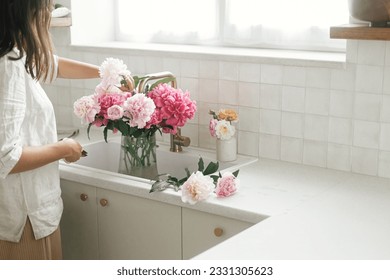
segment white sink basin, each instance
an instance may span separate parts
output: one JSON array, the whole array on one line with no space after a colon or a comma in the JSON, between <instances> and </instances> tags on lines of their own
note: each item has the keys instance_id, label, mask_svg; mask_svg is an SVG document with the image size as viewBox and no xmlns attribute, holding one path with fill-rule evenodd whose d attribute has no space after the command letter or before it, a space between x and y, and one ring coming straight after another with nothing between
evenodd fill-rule
<instances>
[{"instance_id":1,"label":"white sink basin","mask_svg":"<svg viewBox=\"0 0 390 280\"><path fill-rule=\"evenodd\" d=\"M158 174L168 173L171 175L180 179L186 176L185 168L189 168L190 172L194 172L197 170L199 157L203 158L205 166L211 161L216 162L216 156L214 151L190 147L183 147L183 152L178 153L170 152L168 144L162 143L158 143L157 154L157 162ZM119 165L120 144L119 141L112 141L107 143L102 140L94 143L84 145L84 150L88 152L88 156L80 159L77 163L73 163L76 165L117 173ZM240 167L256 161L257 158L239 155L238 155L237 160L232 162L219 162L220 171L229 170L234 172L236 170Z\"/></svg>"}]
</instances>

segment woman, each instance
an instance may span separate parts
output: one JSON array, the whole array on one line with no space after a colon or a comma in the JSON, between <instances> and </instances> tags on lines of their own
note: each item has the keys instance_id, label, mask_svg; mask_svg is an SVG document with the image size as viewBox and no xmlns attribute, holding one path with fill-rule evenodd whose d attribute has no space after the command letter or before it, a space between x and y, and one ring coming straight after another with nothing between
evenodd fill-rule
<instances>
[{"instance_id":1,"label":"woman","mask_svg":"<svg viewBox=\"0 0 390 280\"><path fill-rule=\"evenodd\" d=\"M81 156L82 148L79 143L71 139L66 139L57 143L56 125L53 107L38 81L51 81L57 77L64 78L99 78L99 72L96 66L57 57L53 53L52 43L49 32L52 4L50 0L1 0L0 5L0 259L62 259L59 224L63 208L59 180L58 160L63 159L68 162L76 162Z\"/></svg>"}]
</instances>

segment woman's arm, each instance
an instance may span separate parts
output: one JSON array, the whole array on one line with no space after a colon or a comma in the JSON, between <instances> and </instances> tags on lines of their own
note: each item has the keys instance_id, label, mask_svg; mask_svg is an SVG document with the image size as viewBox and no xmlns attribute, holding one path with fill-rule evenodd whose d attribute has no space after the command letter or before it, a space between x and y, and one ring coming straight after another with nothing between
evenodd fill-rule
<instances>
[{"instance_id":1,"label":"woman's arm","mask_svg":"<svg viewBox=\"0 0 390 280\"><path fill-rule=\"evenodd\" d=\"M76 79L100 78L99 71L99 67L95 65L81 62L78 61L60 57L58 59L58 78Z\"/></svg>"},{"instance_id":2,"label":"woman's arm","mask_svg":"<svg viewBox=\"0 0 390 280\"><path fill-rule=\"evenodd\" d=\"M78 160L81 156L82 148L79 143L72 139L65 138L64 140L55 143L42 146L35 146L37 147L29 146L23 148L21 156L19 160L13 168L9 174L17 173L30 170L41 167L52 162L62 159L64 159L69 162L73 162Z\"/></svg>"}]
</instances>

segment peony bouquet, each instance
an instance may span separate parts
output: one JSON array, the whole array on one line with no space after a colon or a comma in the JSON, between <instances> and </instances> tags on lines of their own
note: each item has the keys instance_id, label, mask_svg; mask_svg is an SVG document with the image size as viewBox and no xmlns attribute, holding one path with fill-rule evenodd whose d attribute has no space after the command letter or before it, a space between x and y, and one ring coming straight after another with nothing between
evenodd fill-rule
<instances>
[{"instance_id":1,"label":"peony bouquet","mask_svg":"<svg viewBox=\"0 0 390 280\"><path fill-rule=\"evenodd\" d=\"M143 88L139 87L147 77L132 76L126 65L120 59L107 58L100 67L101 82L97 85L94 93L80 98L74 104L74 113L84 124L88 124L88 136L91 126L103 127L104 140L107 141L108 131L115 133L119 131L122 135L121 154L121 161L125 162L130 171L128 174L132 175L141 173L133 172L134 168L144 170L156 161L155 143L149 139L154 136L155 132L175 134L179 128L185 125L188 120L194 117L196 110L196 102L191 100L189 92L178 89L170 85L174 78L163 78L152 84L148 84ZM149 192L160 191L173 187L176 191L182 189L182 201L191 204L207 199L214 192L218 198L232 195L237 191L239 184L237 177L238 170L233 173L227 172L223 174L218 173L219 163L210 162L205 169L202 157L198 163L198 170L191 173L188 169L186 178L178 179L167 174L153 174L150 178L155 180ZM230 121L232 117L226 117L225 121ZM129 138L128 142L122 142L124 138ZM123 173L120 166L119 172Z\"/></svg>"},{"instance_id":2,"label":"peony bouquet","mask_svg":"<svg viewBox=\"0 0 390 280\"><path fill-rule=\"evenodd\" d=\"M233 122L237 122L238 120L238 116L235 110L229 109L222 109L217 112L210 110L208 113L212 115L212 119L210 121L209 125L209 129L211 136L215 137L222 140L229 140L235 133L235 128L232 124Z\"/></svg>"},{"instance_id":3,"label":"peony bouquet","mask_svg":"<svg viewBox=\"0 0 390 280\"><path fill-rule=\"evenodd\" d=\"M158 81L139 92L138 85L146 77L131 76L131 73L121 59L107 58L99 68L101 81L97 86L93 94L78 99L74 104L74 114L84 122L88 124L88 134L91 126L104 127L104 138L107 142L107 133L109 129L115 133L120 131L123 136L132 136L137 137L141 135L149 135L153 134L158 130L161 132L175 134L178 128L184 126L188 120L194 117L196 110L196 102L191 100L189 92L172 87L169 83L172 79L163 79Z\"/></svg>"}]
</instances>

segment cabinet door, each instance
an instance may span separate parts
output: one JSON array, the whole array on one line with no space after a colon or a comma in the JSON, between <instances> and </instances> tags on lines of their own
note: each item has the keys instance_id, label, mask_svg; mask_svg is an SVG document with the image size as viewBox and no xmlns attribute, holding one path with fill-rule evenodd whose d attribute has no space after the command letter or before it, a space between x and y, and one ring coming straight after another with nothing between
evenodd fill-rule
<instances>
[{"instance_id":1,"label":"cabinet door","mask_svg":"<svg viewBox=\"0 0 390 280\"><path fill-rule=\"evenodd\" d=\"M72 181L61 179L62 198L64 203L64 210L60 226L61 232L63 255L63 259L73 259L77 260L90 259L98 259L98 244L97 221L96 188L94 187Z\"/></svg>"},{"instance_id":2,"label":"cabinet door","mask_svg":"<svg viewBox=\"0 0 390 280\"><path fill-rule=\"evenodd\" d=\"M187 208L182 208L182 222L183 254L183 259L189 259L208 249L229 238L254 224L250 223L228 218L221 216L199 211L192 210Z\"/></svg>"},{"instance_id":3,"label":"cabinet door","mask_svg":"<svg viewBox=\"0 0 390 280\"><path fill-rule=\"evenodd\" d=\"M107 190L103 189L97 189L99 204L98 210L99 224L99 237L100 259L181 259L181 208L177 206Z\"/></svg>"}]
</instances>

